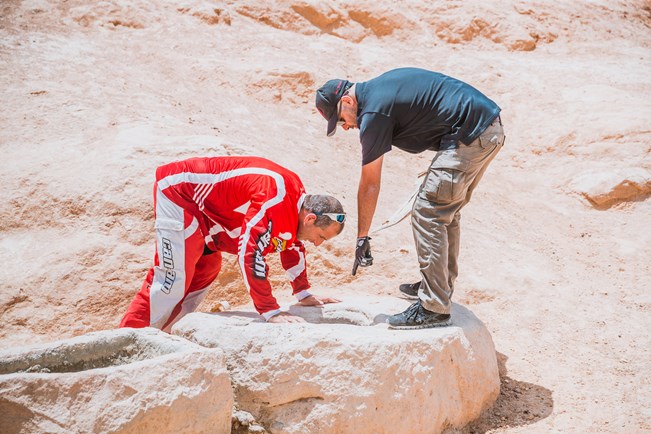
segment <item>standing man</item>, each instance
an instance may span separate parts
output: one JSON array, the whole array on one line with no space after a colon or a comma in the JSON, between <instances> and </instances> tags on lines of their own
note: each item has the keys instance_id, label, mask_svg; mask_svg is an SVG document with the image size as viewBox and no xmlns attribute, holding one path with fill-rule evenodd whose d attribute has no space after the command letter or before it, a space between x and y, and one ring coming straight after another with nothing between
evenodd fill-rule
<instances>
[{"instance_id":1,"label":"standing man","mask_svg":"<svg viewBox=\"0 0 651 434\"><path fill-rule=\"evenodd\" d=\"M154 264L123 318L119 327L154 327L168 331L173 323L196 308L219 273L221 265L221 251L237 255L243 278L257 311L269 322L303 322L302 318L283 312L272 294L265 255L280 251L281 263L291 281L293 293L301 304L311 306L340 301L310 294L306 271L305 250L301 240L311 242L316 246L338 235L343 229L345 217L342 206L336 198L324 195L306 195L303 184L296 174L268 160L257 157L215 157L211 158L194 158L165 165L157 169L154 189L156 246Z\"/></svg>"},{"instance_id":2,"label":"standing man","mask_svg":"<svg viewBox=\"0 0 651 434\"><path fill-rule=\"evenodd\" d=\"M467 203L490 162L502 147L505 138L499 114L501 109L491 100L470 85L443 74L415 68L403 68L389 71L367 82L354 83L339 79L330 80L316 91L316 107L328 122L327 135L332 137L338 124L345 130L359 128L362 151L362 169L358 192L358 237L352 274L355 275L358 266L372 266L369 232L380 189L383 157L393 146L414 154L431 149L435 154L412 210L412 225L421 274L421 282L400 285L400 292L419 300L402 313L391 316L388 321L391 328L402 329L427 328L451 324L450 314L453 285L458 273L457 259L459 251L460 211Z\"/></svg>"}]
</instances>

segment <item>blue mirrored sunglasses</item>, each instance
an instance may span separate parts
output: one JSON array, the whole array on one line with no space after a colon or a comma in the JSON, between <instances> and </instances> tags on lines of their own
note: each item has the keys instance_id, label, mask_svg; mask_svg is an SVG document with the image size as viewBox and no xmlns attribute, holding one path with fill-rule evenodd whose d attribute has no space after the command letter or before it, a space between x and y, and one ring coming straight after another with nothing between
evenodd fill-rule
<instances>
[{"instance_id":1,"label":"blue mirrored sunglasses","mask_svg":"<svg viewBox=\"0 0 651 434\"><path fill-rule=\"evenodd\" d=\"M339 223L342 224L345 222L346 218L346 214L344 213L315 213L315 215L320 216L326 216L330 218L330 219Z\"/></svg>"}]
</instances>

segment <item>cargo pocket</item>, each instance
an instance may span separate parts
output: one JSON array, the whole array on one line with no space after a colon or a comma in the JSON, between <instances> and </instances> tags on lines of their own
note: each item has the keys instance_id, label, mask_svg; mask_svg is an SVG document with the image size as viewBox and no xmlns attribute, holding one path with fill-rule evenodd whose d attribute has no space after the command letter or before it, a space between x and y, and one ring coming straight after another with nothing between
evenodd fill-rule
<instances>
[{"instance_id":1,"label":"cargo pocket","mask_svg":"<svg viewBox=\"0 0 651 434\"><path fill-rule=\"evenodd\" d=\"M423 184L423 188L419 194L420 198L439 204L448 204L454 202L463 198L464 194L464 183L465 173L460 170L448 168L435 167L431 167Z\"/></svg>"}]
</instances>

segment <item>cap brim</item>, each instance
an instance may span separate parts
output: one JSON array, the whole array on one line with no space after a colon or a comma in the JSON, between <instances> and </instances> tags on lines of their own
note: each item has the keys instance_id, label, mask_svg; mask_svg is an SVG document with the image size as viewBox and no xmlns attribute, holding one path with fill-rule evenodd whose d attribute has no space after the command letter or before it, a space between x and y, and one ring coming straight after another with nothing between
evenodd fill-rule
<instances>
[{"instance_id":1,"label":"cap brim","mask_svg":"<svg viewBox=\"0 0 651 434\"><path fill-rule=\"evenodd\" d=\"M337 123L338 120L336 115L335 115L328 121L327 132L327 136L330 137L334 135L336 133Z\"/></svg>"}]
</instances>

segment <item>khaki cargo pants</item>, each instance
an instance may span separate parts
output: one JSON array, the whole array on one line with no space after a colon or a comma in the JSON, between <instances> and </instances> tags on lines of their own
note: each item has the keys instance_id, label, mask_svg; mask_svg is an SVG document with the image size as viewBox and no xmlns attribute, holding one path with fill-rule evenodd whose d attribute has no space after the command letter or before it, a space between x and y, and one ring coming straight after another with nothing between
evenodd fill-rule
<instances>
[{"instance_id":1,"label":"khaki cargo pants","mask_svg":"<svg viewBox=\"0 0 651 434\"><path fill-rule=\"evenodd\" d=\"M422 279L419 291L420 302L426 309L438 313L449 314L454 283L458 273L458 260L460 237L460 211L469 201L474 190L491 161L503 146L505 137L499 116L477 139L468 145L460 144L458 148L436 152L413 207L411 221Z\"/></svg>"}]
</instances>

